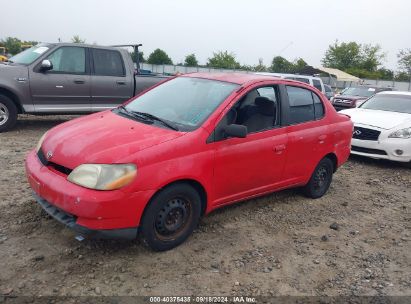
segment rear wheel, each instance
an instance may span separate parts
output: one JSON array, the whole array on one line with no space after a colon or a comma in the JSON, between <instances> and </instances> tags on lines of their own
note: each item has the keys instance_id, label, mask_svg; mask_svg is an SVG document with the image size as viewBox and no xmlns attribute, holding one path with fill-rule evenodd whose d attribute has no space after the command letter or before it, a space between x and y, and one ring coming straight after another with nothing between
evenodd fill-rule
<instances>
[{"instance_id":1,"label":"rear wheel","mask_svg":"<svg viewBox=\"0 0 411 304\"><path fill-rule=\"evenodd\" d=\"M140 235L143 242L155 251L163 251L171 249L183 243L191 234L197 225L200 217L201 209L201 199L197 191L187 184L175 184L160 191L152 200L145 211L140 226Z\"/></svg>"},{"instance_id":2,"label":"rear wheel","mask_svg":"<svg viewBox=\"0 0 411 304\"><path fill-rule=\"evenodd\" d=\"M314 198L319 198L323 196L327 191L331 183L334 169L333 166L333 162L328 158L323 158L319 163L315 169L308 183L303 189L303 193L308 197Z\"/></svg>"},{"instance_id":3,"label":"rear wheel","mask_svg":"<svg viewBox=\"0 0 411 304\"><path fill-rule=\"evenodd\" d=\"M15 105L12 100L8 97L4 95L0 95L0 132L3 132L9 130L15 126L17 119L17 109Z\"/></svg>"}]
</instances>

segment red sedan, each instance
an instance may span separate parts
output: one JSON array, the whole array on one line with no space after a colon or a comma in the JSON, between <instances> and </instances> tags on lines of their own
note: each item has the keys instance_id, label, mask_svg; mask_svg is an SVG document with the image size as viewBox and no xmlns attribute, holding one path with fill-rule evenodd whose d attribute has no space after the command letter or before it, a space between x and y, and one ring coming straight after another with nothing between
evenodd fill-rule
<instances>
[{"instance_id":1,"label":"red sedan","mask_svg":"<svg viewBox=\"0 0 411 304\"><path fill-rule=\"evenodd\" d=\"M349 157L353 125L349 117L338 113L319 91L304 83L252 74L206 74L196 73L173 78L138 96L119 108L75 119L51 129L40 140L37 148L30 152L26 160L27 176L38 203L51 215L83 236L102 238L135 238L138 234L153 250L168 250L184 242L195 228L200 217L222 206L287 188L300 187L308 197L319 198L328 191L334 171Z\"/></svg>"}]
</instances>

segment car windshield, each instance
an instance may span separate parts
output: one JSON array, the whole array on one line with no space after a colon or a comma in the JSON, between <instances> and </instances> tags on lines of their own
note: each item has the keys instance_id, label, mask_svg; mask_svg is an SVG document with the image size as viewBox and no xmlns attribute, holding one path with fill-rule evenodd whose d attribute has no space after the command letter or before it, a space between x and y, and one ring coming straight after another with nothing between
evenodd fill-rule
<instances>
[{"instance_id":1,"label":"car windshield","mask_svg":"<svg viewBox=\"0 0 411 304\"><path fill-rule=\"evenodd\" d=\"M47 44L39 44L37 45L32 47L10 58L8 61L14 63L26 65L30 64L36 60L38 58L45 52L49 50L49 45Z\"/></svg>"},{"instance_id":2,"label":"car windshield","mask_svg":"<svg viewBox=\"0 0 411 304\"><path fill-rule=\"evenodd\" d=\"M197 78L185 77L178 77L160 85L135 99L125 106L125 110L132 114L135 113L142 113L151 115L161 119L178 127L178 129L188 131L193 130L200 126L223 101L235 90L240 86L232 83Z\"/></svg>"},{"instance_id":3,"label":"car windshield","mask_svg":"<svg viewBox=\"0 0 411 304\"><path fill-rule=\"evenodd\" d=\"M360 108L367 109L386 111L405 113L411 114L411 95L395 95L381 94L377 94L369 99L360 106Z\"/></svg>"},{"instance_id":4,"label":"car windshield","mask_svg":"<svg viewBox=\"0 0 411 304\"><path fill-rule=\"evenodd\" d=\"M376 93L376 89L375 88L363 87L351 87L344 89L341 93L341 95L349 95L356 96L369 97L375 94Z\"/></svg>"}]
</instances>

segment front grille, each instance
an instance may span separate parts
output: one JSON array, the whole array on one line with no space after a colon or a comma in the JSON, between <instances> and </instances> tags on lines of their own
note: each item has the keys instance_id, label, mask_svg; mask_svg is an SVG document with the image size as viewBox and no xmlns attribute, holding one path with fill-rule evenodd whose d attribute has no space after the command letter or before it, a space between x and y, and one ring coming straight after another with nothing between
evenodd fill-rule
<instances>
[{"instance_id":1,"label":"front grille","mask_svg":"<svg viewBox=\"0 0 411 304\"><path fill-rule=\"evenodd\" d=\"M335 101L333 102L337 103L346 104L350 105L352 102L352 100L344 99L340 99L338 98L333 100Z\"/></svg>"},{"instance_id":2,"label":"front grille","mask_svg":"<svg viewBox=\"0 0 411 304\"><path fill-rule=\"evenodd\" d=\"M38 153L37 151L37 155L40 161L44 166L51 167L57 171L62 173L66 175L69 175L72 171L72 170L68 168L61 165L57 164L53 162L48 161L46 157L42 151L42 149L39 149Z\"/></svg>"},{"instance_id":3,"label":"front grille","mask_svg":"<svg viewBox=\"0 0 411 304\"><path fill-rule=\"evenodd\" d=\"M366 148L362 147L355 146L351 146L351 150L354 151L364 153L370 154L383 155L387 155L387 153L385 151L377 149Z\"/></svg>"},{"instance_id":4,"label":"front grille","mask_svg":"<svg viewBox=\"0 0 411 304\"><path fill-rule=\"evenodd\" d=\"M355 126L354 129L353 134L353 138L363 140L367 140L374 141L378 140L378 138L381 132L376 130L366 128L358 127Z\"/></svg>"}]
</instances>

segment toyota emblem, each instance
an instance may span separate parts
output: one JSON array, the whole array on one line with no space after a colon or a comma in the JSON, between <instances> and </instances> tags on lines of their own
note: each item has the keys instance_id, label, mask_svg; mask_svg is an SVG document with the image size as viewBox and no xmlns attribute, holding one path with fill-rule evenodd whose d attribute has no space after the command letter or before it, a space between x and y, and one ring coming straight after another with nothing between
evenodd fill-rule
<instances>
[{"instance_id":1,"label":"toyota emblem","mask_svg":"<svg viewBox=\"0 0 411 304\"><path fill-rule=\"evenodd\" d=\"M54 154L50 151L48 151L47 154L46 158L47 156L47 160L51 159L53 155Z\"/></svg>"}]
</instances>

